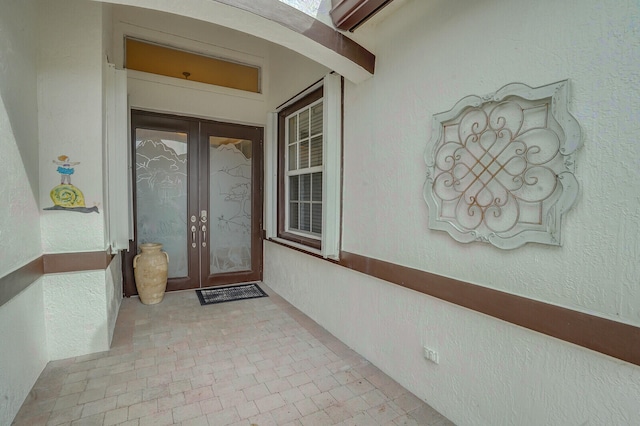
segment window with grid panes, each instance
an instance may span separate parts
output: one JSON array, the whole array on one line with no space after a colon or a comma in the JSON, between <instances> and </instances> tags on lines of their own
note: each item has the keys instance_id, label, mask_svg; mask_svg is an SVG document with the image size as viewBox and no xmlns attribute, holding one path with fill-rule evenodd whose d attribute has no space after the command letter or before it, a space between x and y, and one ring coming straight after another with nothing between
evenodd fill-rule
<instances>
[{"instance_id":1,"label":"window with grid panes","mask_svg":"<svg viewBox=\"0 0 640 426\"><path fill-rule=\"evenodd\" d=\"M286 117L287 127L286 138L287 142L287 173L286 189L288 206L288 232L298 232L311 237L320 239L322 234L322 211L323 135L322 130L323 106L321 99Z\"/></svg>"},{"instance_id":2,"label":"window with grid panes","mask_svg":"<svg viewBox=\"0 0 640 426\"><path fill-rule=\"evenodd\" d=\"M323 91L321 87L283 110L279 113L280 131L280 156L284 167L280 167L282 192L284 196L281 200L281 237L317 248L321 247L323 215L323 131Z\"/></svg>"},{"instance_id":3,"label":"window with grid panes","mask_svg":"<svg viewBox=\"0 0 640 426\"><path fill-rule=\"evenodd\" d=\"M328 74L323 79L281 107L270 122L275 125L277 142L276 157L277 178L273 200L277 205L275 219L267 211L267 237L335 260L339 257L340 231L341 178L342 78L335 74Z\"/></svg>"}]
</instances>

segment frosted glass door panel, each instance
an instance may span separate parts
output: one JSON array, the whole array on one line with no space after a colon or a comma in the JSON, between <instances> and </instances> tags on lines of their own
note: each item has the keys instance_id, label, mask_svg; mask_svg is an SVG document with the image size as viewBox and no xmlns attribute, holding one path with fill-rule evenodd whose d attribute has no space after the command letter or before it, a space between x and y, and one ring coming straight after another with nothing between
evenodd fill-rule
<instances>
[{"instance_id":1,"label":"frosted glass door panel","mask_svg":"<svg viewBox=\"0 0 640 426\"><path fill-rule=\"evenodd\" d=\"M211 244L210 253L210 273L214 274L219 273L243 271L251 270L251 215L252 175L251 156L252 142L248 140L234 139L211 136L209 140L210 158L210 239Z\"/></svg>"},{"instance_id":2,"label":"frosted glass door panel","mask_svg":"<svg viewBox=\"0 0 640 426\"><path fill-rule=\"evenodd\" d=\"M169 254L168 278L184 277L188 275L187 228L187 134L183 133L141 129L136 129L136 146L135 150L137 207L137 244L155 242L163 244L163 250Z\"/></svg>"}]
</instances>

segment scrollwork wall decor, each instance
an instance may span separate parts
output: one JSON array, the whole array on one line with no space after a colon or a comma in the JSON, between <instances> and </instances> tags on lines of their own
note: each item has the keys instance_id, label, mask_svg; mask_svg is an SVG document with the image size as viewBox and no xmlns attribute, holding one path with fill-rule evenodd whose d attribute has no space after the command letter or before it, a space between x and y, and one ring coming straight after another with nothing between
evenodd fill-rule
<instances>
[{"instance_id":1,"label":"scrollwork wall decor","mask_svg":"<svg viewBox=\"0 0 640 426\"><path fill-rule=\"evenodd\" d=\"M427 177L424 189L424 197L429 209L429 228L446 231L457 241L465 243L476 241L486 242L503 249L517 248L528 242L556 245L560 245L562 217L576 201L579 186L575 176L575 155L581 144L581 131L578 123L568 110L569 81L566 80L536 88L519 83L508 84L494 93L483 96L468 96L462 99L450 110L433 116L432 136L425 153Z\"/></svg>"}]
</instances>

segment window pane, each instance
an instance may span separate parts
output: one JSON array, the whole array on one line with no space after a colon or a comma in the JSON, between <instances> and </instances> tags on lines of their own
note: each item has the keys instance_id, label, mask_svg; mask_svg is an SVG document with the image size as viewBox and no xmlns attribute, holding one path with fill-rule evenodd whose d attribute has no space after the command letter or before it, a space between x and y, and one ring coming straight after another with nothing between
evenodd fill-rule
<instances>
[{"instance_id":1,"label":"window pane","mask_svg":"<svg viewBox=\"0 0 640 426\"><path fill-rule=\"evenodd\" d=\"M323 233L322 232L322 204L318 203L314 203L312 206L312 232L319 234Z\"/></svg>"},{"instance_id":2,"label":"window pane","mask_svg":"<svg viewBox=\"0 0 640 426\"><path fill-rule=\"evenodd\" d=\"M312 176L312 200L315 201L322 201L322 173L313 173Z\"/></svg>"},{"instance_id":3,"label":"window pane","mask_svg":"<svg viewBox=\"0 0 640 426\"><path fill-rule=\"evenodd\" d=\"M287 142L291 143L296 141L297 131L297 115L294 115L288 119L289 127L289 141Z\"/></svg>"},{"instance_id":4,"label":"window pane","mask_svg":"<svg viewBox=\"0 0 640 426\"><path fill-rule=\"evenodd\" d=\"M309 140L301 142L300 141L299 158L299 168L305 168L309 167Z\"/></svg>"},{"instance_id":5,"label":"window pane","mask_svg":"<svg viewBox=\"0 0 640 426\"><path fill-rule=\"evenodd\" d=\"M250 157L251 149L251 140L235 140L230 138L209 135L209 168L210 172L209 181L209 214L211 226L208 225L210 254L209 261L210 273L221 273L251 270L251 221L251 179L252 161ZM232 172L229 167L234 167Z\"/></svg>"},{"instance_id":6,"label":"window pane","mask_svg":"<svg viewBox=\"0 0 640 426\"><path fill-rule=\"evenodd\" d=\"M298 140L302 139L310 137L309 136L309 109L302 111L299 116L299 135Z\"/></svg>"},{"instance_id":7,"label":"window pane","mask_svg":"<svg viewBox=\"0 0 640 426\"><path fill-rule=\"evenodd\" d=\"M318 136L311 139L310 156L310 167L318 166L322 165L323 155L323 143L322 136Z\"/></svg>"},{"instance_id":8,"label":"window pane","mask_svg":"<svg viewBox=\"0 0 640 426\"><path fill-rule=\"evenodd\" d=\"M298 185L299 177L297 176L291 176L289 179L289 200L291 201L295 201L299 200L299 189Z\"/></svg>"},{"instance_id":9,"label":"window pane","mask_svg":"<svg viewBox=\"0 0 640 426\"><path fill-rule=\"evenodd\" d=\"M323 129L323 105L321 101L320 103L316 105L311 108L311 136L321 134Z\"/></svg>"},{"instance_id":10,"label":"window pane","mask_svg":"<svg viewBox=\"0 0 640 426\"><path fill-rule=\"evenodd\" d=\"M290 206L289 213L289 227L292 229L299 229L299 214L298 203L294 202L292 202L288 205Z\"/></svg>"},{"instance_id":11,"label":"window pane","mask_svg":"<svg viewBox=\"0 0 640 426\"><path fill-rule=\"evenodd\" d=\"M311 212L310 203L300 203L300 230L305 231L311 231Z\"/></svg>"},{"instance_id":12,"label":"window pane","mask_svg":"<svg viewBox=\"0 0 640 426\"><path fill-rule=\"evenodd\" d=\"M188 272L187 229L186 224L188 216L188 166L187 162L188 152L188 134L182 133L136 128L135 160L137 200L137 221L138 243L157 242L161 244L172 260L169 265L168 275L170 278L187 276Z\"/></svg>"},{"instance_id":13,"label":"window pane","mask_svg":"<svg viewBox=\"0 0 640 426\"><path fill-rule=\"evenodd\" d=\"M311 189L311 176L310 174L306 174L304 175L300 175L300 200L303 201L310 201Z\"/></svg>"},{"instance_id":14,"label":"window pane","mask_svg":"<svg viewBox=\"0 0 640 426\"><path fill-rule=\"evenodd\" d=\"M278 221L277 235L282 238L294 241L300 244L318 249L322 247L323 229L328 213L336 217L337 210L330 202L328 206L323 201L327 190L323 187L329 183L324 169L325 161L334 160L324 155L331 153L335 143L325 140L325 120L324 101L322 97L322 89L318 88L304 97L289 104L278 115L280 124L286 128L278 133L278 163L277 168L279 188L284 188L284 193L278 191L278 216L282 218ZM327 241L332 253L336 252L337 239L332 235ZM281 221L284 213L285 221ZM338 80L331 78L334 83ZM280 212L283 205L285 210ZM297 111L292 113L286 111ZM337 96L333 99L338 100Z\"/></svg>"},{"instance_id":15,"label":"window pane","mask_svg":"<svg viewBox=\"0 0 640 426\"><path fill-rule=\"evenodd\" d=\"M289 150L288 155L289 159L288 160L288 170L295 170L297 169L296 165L297 161L297 144L294 144L289 146Z\"/></svg>"}]
</instances>

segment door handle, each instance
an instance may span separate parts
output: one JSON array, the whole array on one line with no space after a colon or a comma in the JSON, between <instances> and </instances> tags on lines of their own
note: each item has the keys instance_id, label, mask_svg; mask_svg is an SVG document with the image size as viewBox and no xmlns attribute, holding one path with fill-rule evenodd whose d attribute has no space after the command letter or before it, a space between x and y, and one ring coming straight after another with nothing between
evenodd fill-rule
<instances>
[{"instance_id":1,"label":"door handle","mask_svg":"<svg viewBox=\"0 0 640 426\"><path fill-rule=\"evenodd\" d=\"M202 233L202 238L203 242L202 243L202 247L206 247L206 232L207 230L206 225L203 224L201 229L203 234Z\"/></svg>"},{"instance_id":2,"label":"door handle","mask_svg":"<svg viewBox=\"0 0 640 426\"><path fill-rule=\"evenodd\" d=\"M196 248L197 245L196 240L196 235L197 229L195 225L193 225L191 226L192 238L192 248Z\"/></svg>"}]
</instances>

